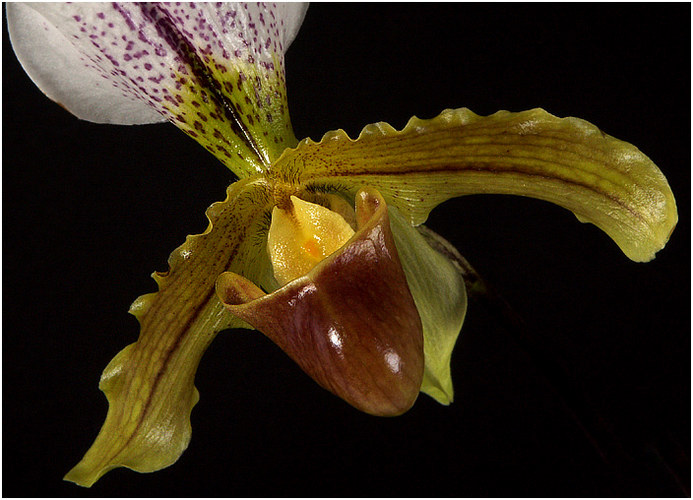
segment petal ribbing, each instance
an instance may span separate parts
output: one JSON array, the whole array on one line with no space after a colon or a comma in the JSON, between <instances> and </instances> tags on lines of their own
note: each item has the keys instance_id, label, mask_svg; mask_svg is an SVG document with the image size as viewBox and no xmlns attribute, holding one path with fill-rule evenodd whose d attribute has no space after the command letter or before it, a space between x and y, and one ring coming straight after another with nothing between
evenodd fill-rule
<instances>
[{"instance_id":1,"label":"petal ribbing","mask_svg":"<svg viewBox=\"0 0 693 500\"><path fill-rule=\"evenodd\" d=\"M257 235L265 223L271 200L265 182L255 179L248 179L229 186L227 200L211 206L207 213L211 224L204 234L188 237L185 243L171 254L167 273L153 273L160 291L139 297L133 304L130 311L140 322L141 332L137 342L128 346L114 357L102 374L100 388L108 398L109 408L105 423L96 439L81 461L66 475L64 479L89 487L105 473L116 467L127 467L140 472L150 472L171 465L187 447L191 436L190 413L199 398L193 383L199 361L216 334L223 329L247 325L226 312L214 293L214 283L217 276L227 270L240 272L262 283L272 267L262 250L265 244Z\"/></svg>"},{"instance_id":2,"label":"petal ribbing","mask_svg":"<svg viewBox=\"0 0 693 500\"><path fill-rule=\"evenodd\" d=\"M422 224L433 207L452 197L470 194L511 194L528 196L549 201L572 211L580 221L593 223L609 235L633 261L649 261L666 243L678 219L674 197L664 175L649 158L632 145L607 135L592 124L577 118L558 118L540 109L516 113L501 111L483 118L464 108L445 111L431 121L412 118L402 131L397 131L386 123L369 124L354 141L341 131L327 133L319 143L304 139L295 150L287 150L277 163L274 173L292 182L310 186L332 184L354 193L364 183L375 187L414 224Z\"/></svg>"}]
</instances>

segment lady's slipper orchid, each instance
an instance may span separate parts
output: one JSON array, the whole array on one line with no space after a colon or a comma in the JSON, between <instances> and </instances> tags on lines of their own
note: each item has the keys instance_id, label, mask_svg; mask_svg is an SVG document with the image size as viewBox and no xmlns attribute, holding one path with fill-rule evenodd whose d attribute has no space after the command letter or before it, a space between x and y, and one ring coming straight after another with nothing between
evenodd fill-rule
<instances>
[{"instance_id":1,"label":"lady's slipper orchid","mask_svg":"<svg viewBox=\"0 0 693 500\"><path fill-rule=\"evenodd\" d=\"M374 414L398 414L412 405L419 389L446 405L453 399L448 362L466 310L465 284L452 263L428 245L414 226L423 223L431 209L450 197L476 193L501 193L531 196L554 202L604 230L632 260L647 261L664 246L676 222L675 202L664 177L648 158L632 146L605 135L594 126L574 118L559 119L540 110L480 117L465 109L445 111L433 120L412 119L400 132L383 123L367 126L355 141L341 131L326 134L320 142L295 140L288 117L283 71L283 53L297 32L306 9L293 3L275 6L118 4L30 5L10 4L8 18L13 45L26 71L46 94L83 119L111 123L141 123L170 120L212 152L241 179L229 187L227 199L210 207L208 231L190 238L170 256L168 273L154 273L160 291L139 298L130 310L141 321L141 338L118 354L104 371L100 386L110 400L109 414L95 444L66 478L88 486L113 467L124 466L147 472L172 464L190 440L189 414L198 397L192 381L200 358L216 333L228 327L253 325L270 337L319 383L357 407Z\"/></svg>"}]
</instances>

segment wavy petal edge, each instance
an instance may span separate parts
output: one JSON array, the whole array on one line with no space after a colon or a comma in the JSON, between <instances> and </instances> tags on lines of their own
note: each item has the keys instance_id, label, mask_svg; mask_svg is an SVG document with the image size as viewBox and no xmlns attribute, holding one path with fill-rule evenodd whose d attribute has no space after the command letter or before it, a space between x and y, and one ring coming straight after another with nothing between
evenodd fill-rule
<instances>
[{"instance_id":1,"label":"wavy petal edge","mask_svg":"<svg viewBox=\"0 0 693 500\"><path fill-rule=\"evenodd\" d=\"M432 119L411 118L400 131L383 122L364 126L357 139L351 139L342 129L326 133L319 142L306 138L295 148L285 150L277 163L275 174L304 185L339 184L347 191L353 191L358 184L370 184L381 191L389 204L396 206L416 225L424 223L431 209L447 199L468 194L514 194L542 199L571 210L581 222L591 222L607 233L630 259L640 262L649 261L664 247L678 220L675 200L665 177L653 162L633 145L609 136L590 123L575 117L559 118L539 108L521 112L500 111L488 116L480 116L465 108L449 109Z\"/></svg>"}]
</instances>

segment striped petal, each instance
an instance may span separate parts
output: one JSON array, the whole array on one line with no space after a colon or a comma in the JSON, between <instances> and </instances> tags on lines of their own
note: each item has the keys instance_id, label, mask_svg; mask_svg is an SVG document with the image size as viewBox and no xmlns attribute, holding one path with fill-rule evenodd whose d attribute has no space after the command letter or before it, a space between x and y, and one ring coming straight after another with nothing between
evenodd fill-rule
<instances>
[{"instance_id":1,"label":"striped petal","mask_svg":"<svg viewBox=\"0 0 693 500\"><path fill-rule=\"evenodd\" d=\"M632 145L609 136L593 125L576 118L558 118L540 109L516 113L501 111L487 117L479 116L466 109L446 110L431 121L412 118L401 132L384 123L366 126L357 140L352 140L341 130L326 134L318 144L306 138L296 149L286 151L277 163L274 173L310 188L332 185L352 194L365 184L376 188L415 225L423 223L431 209L449 198L470 194L514 194L542 199L571 210L581 222L591 222L608 234L629 258L635 261L649 261L666 243L678 220L675 200L664 175L649 158Z\"/></svg>"},{"instance_id":2,"label":"striped petal","mask_svg":"<svg viewBox=\"0 0 693 500\"><path fill-rule=\"evenodd\" d=\"M100 388L108 397L109 407L106 419L96 439L81 461L64 478L84 486L90 486L105 473L116 467L127 467L140 472L151 472L168 466L175 462L187 447L191 436L190 413L200 397L193 383L199 361L216 334L225 328L248 326L227 312L215 295L214 284L218 275L225 271L238 272L265 286L272 267L265 253L261 235L270 210L272 199L267 184L259 179L246 179L233 184L228 188L226 201L215 204L206 212L211 224L204 234L188 237L185 243L171 254L167 273L153 273L160 291L142 296L133 303L130 311L140 322L141 331L137 342L128 346L114 357L102 374Z\"/></svg>"},{"instance_id":3,"label":"striped petal","mask_svg":"<svg viewBox=\"0 0 693 500\"><path fill-rule=\"evenodd\" d=\"M297 33L307 8L301 4L248 4L194 3L172 4L146 3L33 3L29 4L7 4L8 26L13 47L25 70L44 93L80 118L100 123L137 124L169 120L198 141L240 177L265 171L284 149L296 143L288 115L283 64L285 51Z\"/></svg>"}]
</instances>

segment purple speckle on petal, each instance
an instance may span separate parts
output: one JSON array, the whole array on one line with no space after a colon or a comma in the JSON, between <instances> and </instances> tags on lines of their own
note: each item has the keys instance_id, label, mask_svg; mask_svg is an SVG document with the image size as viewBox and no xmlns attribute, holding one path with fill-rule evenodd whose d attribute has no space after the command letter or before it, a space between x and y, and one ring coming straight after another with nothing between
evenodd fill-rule
<instances>
[{"instance_id":1,"label":"purple speckle on petal","mask_svg":"<svg viewBox=\"0 0 693 500\"><path fill-rule=\"evenodd\" d=\"M148 80L158 84L164 79L164 75L160 75L157 77L149 77Z\"/></svg>"},{"instance_id":2,"label":"purple speckle on petal","mask_svg":"<svg viewBox=\"0 0 693 500\"><path fill-rule=\"evenodd\" d=\"M95 69L97 75L110 81L104 87L112 86L128 100L141 100L181 127L224 161L233 156L232 161L252 155L254 140L262 148L284 140L271 130L285 128L285 102L282 39L285 35L284 21L271 4L243 4L232 6L221 2L217 4L155 4L115 3L93 9L87 17L82 13L69 18L67 36L75 36L84 49L83 60L86 66ZM240 127L277 122L281 123L243 134Z\"/></svg>"}]
</instances>

